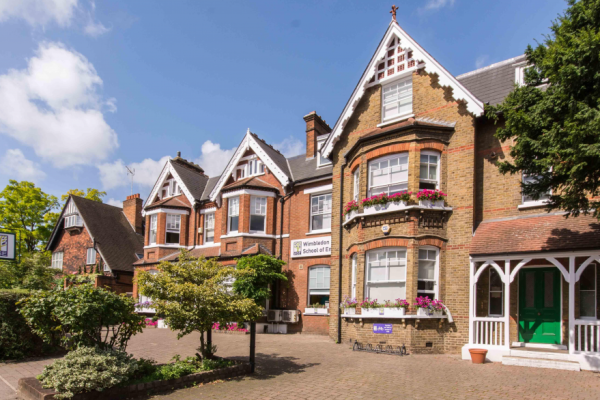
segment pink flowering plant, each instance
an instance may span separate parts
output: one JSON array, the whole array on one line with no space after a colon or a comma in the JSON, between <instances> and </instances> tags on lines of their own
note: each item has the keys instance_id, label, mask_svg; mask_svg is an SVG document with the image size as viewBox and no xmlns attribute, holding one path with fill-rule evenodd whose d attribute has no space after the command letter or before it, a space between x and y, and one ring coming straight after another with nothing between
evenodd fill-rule
<instances>
[{"instance_id":1,"label":"pink flowering plant","mask_svg":"<svg viewBox=\"0 0 600 400\"><path fill-rule=\"evenodd\" d=\"M398 299L400 298L393 300L393 302L389 300L386 300L384 306L387 308L403 308L407 309L409 306L409 302L404 299Z\"/></svg>"},{"instance_id":2,"label":"pink flowering plant","mask_svg":"<svg viewBox=\"0 0 600 400\"><path fill-rule=\"evenodd\" d=\"M351 298L347 296L346 296L344 300L340 305L341 308L356 308L358 304L357 300L355 298Z\"/></svg>"},{"instance_id":3,"label":"pink flowering plant","mask_svg":"<svg viewBox=\"0 0 600 400\"><path fill-rule=\"evenodd\" d=\"M444 308L444 304L441 301L437 300L433 300L431 304L431 309L432 307L433 311L443 311L445 307Z\"/></svg>"},{"instance_id":4,"label":"pink flowering plant","mask_svg":"<svg viewBox=\"0 0 600 400\"><path fill-rule=\"evenodd\" d=\"M432 300L427 297L420 296L415 299L416 303L415 301L414 305L417 309L421 308L426 309L431 309Z\"/></svg>"},{"instance_id":5,"label":"pink flowering plant","mask_svg":"<svg viewBox=\"0 0 600 400\"><path fill-rule=\"evenodd\" d=\"M346 215L352 212L352 211L356 211L359 209L358 202L355 200L351 200L353 201L348 202L345 207L344 210L344 215Z\"/></svg>"},{"instance_id":6,"label":"pink flowering plant","mask_svg":"<svg viewBox=\"0 0 600 400\"><path fill-rule=\"evenodd\" d=\"M222 326L218 323L214 323L212 327L213 330L223 330L232 331L243 332L247 332L247 329L243 328L238 328L238 324L236 323L227 324Z\"/></svg>"},{"instance_id":7,"label":"pink flowering plant","mask_svg":"<svg viewBox=\"0 0 600 400\"><path fill-rule=\"evenodd\" d=\"M395 193L387 197L390 202L394 202L397 203L401 201L407 202L411 199L412 192L405 191L401 192Z\"/></svg>"},{"instance_id":8,"label":"pink flowering plant","mask_svg":"<svg viewBox=\"0 0 600 400\"><path fill-rule=\"evenodd\" d=\"M439 190L435 190L423 189L417 193L417 199L420 200L428 200L432 201L445 200L445 199L447 195Z\"/></svg>"},{"instance_id":9,"label":"pink flowering plant","mask_svg":"<svg viewBox=\"0 0 600 400\"><path fill-rule=\"evenodd\" d=\"M146 318L145 321L145 325L148 327L156 327L158 323L158 321L154 321L154 320L150 318Z\"/></svg>"},{"instance_id":10,"label":"pink flowering plant","mask_svg":"<svg viewBox=\"0 0 600 400\"><path fill-rule=\"evenodd\" d=\"M387 194L383 193L381 194L372 196L361 200L361 205L362 203L363 207L368 207L378 205L384 205L388 203L389 201Z\"/></svg>"},{"instance_id":11,"label":"pink flowering plant","mask_svg":"<svg viewBox=\"0 0 600 400\"><path fill-rule=\"evenodd\" d=\"M360 303L360 307L366 309L376 308L380 308L384 306L383 305L377 302L377 299L371 300L368 298L367 298L362 302Z\"/></svg>"}]
</instances>

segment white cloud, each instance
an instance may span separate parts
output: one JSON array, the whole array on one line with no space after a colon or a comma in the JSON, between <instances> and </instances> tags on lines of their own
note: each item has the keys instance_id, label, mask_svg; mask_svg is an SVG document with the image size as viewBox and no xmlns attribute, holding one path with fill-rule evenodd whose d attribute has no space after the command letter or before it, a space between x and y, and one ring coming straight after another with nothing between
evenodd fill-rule
<instances>
[{"instance_id":1,"label":"white cloud","mask_svg":"<svg viewBox=\"0 0 600 400\"><path fill-rule=\"evenodd\" d=\"M30 160L28 160L20 149L8 149L0 161L2 168L3 174L7 175L12 179L32 181L36 181L44 179L46 175L39 167L39 165Z\"/></svg>"},{"instance_id":2,"label":"white cloud","mask_svg":"<svg viewBox=\"0 0 600 400\"><path fill-rule=\"evenodd\" d=\"M93 15L95 11L96 6L93 0L90 5L91 7L91 11L87 13L87 22L84 28L84 33L95 38L110 31L110 28L105 27L101 22L95 21Z\"/></svg>"},{"instance_id":3,"label":"white cloud","mask_svg":"<svg viewBox=\"0 0 600 400\"><path fill-rule=\"evenodd\" d=\"M455 1L456 0L428 0L424 7L422 7L418 9L419 13L433 12L437 11L442 8L448 6L453 6Z\"/></svg>"},{"instance_id":4,"label":"white cloud","mask_svg":"<svg viewBox=\"0 0 600 400\"><path fill-rule=\"evenodd\" d=\"M13 18L22 19L32 26L44 26L53 21L62 27L69 26L74 16L75 11L78 5L78 0L0 0L0 22Z\"/></svg>"},{"instance_id":5,"label":"white cloud","mask_svg":"<svg viewBox=\"0 0 600 400\"><path fill-rule=\"evenodd\" d=\"M273 147L280 151L285 157L292 157L301 154L305 152L305 143L292 136L291 136L278 143L273 145Z\"/></svg>"},{"instance_id":6,"label":"white cloud","mask_svg":"<svg viewBox=\"0 0 600 400\"><path fill-rule=\"evenodd\" d=\"M134 185L149 187L153 186L158 178L165 164L170 157L166 155L157 161L149 158L137 163L133 163L127 164L128 167L135 170L134 181ZM105 163L97 166L102 184L104 190L109 190L117 187L131 185L130 177L127 173L126 165L123 161L120 159L112 163Z\"/></svg>"},{"instance_id":7,"label":"white cloud","mask_svg":"<svg viewBox=\"0 0 600 400\"><path fill-rule=\"evenodd\" d=\"M113 198L111 198L105 203L107 204L121 208L123 207L123 201L121 200L117 200Z\"/></svg>"},{"instance_id":8,"label":"white cloud","mask_svg":"<svg viewBox=\"0 0 600 400\"><path fill-rule=\"evenodd\" d=\"M478 57L477 58L475 62L475 67L478 69L484 67L488 62L489 56L487 55L482 55Z\"/></svg>"},{"instance_id":9,"label":"white cloud","mask_svg":"<svg viewBox=\"0 0 600 400\"><path fill-rule=\"evenodd\" d=\"M201 149L201 155L195 162L204 170L207 175L211 177L220 175L227 165L237 148L226 150L221 149L220 144L208 140L203 143Z\"/></svg>"},{"instance_id":10,"label":"white cloud","mask_svg":"<svg viewBox=\"0 0 600 400\"><path fill-rule=\"evenodd\" d=\"M39 157L60 168L76 165L85 165L94 164L105 159L118 145L117 135L105 120L101 111L102 100L98 90L102 85L102 81L92 64L81 54L68 49L60 43L49 43L45 42L40 44L35 56L29 60L27 68L22 70L10 70L4 75L0 75L0 132L12 137L25 145L31 146Z\"/></svg>"}]
</instances>

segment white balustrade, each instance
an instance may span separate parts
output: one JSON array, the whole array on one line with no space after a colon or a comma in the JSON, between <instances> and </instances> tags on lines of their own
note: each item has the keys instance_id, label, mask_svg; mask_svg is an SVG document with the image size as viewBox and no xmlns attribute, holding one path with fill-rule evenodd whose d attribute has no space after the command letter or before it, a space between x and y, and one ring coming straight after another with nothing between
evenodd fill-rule
<instances>
[{"instance_id":1,"label":"white balustrade","mask_svg":"<svg viewBox=\"0 0 600 400\"><path fill-rule=\"evenodd\" d=\"M504 326L505 322L502 318L482 317L475 317L472 322L473 336L473 344L479 345L496 346L505 346L504 333Z\"/></svg>"},{"instance_id":2,"label":"white balustrade","mask_svg":"<svg viewBox=\"0 0 600 400\"><path fill-rule=\"evenodd\" d=\"M600 320L575 320L574 328L575 338L575 352L600 353Z\"/></svg>"}]
</instances>

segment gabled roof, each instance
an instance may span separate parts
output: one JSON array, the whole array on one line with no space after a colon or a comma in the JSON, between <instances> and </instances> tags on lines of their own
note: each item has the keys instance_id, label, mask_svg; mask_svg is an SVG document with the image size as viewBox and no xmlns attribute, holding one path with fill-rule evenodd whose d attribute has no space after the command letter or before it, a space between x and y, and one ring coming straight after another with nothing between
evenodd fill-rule
<instances>
[{"instance_id":1,"label":"gabled roof","mask_svg":"<svg viewBox=\"0 0 600 400\"><path fill-rule=\"evenodd\" d=\"M340 138L346 124L350 119L369 85L370 81L378 74L377 67L380 62L387 54L388 50L387 45L395 37L399 38L404 48L410 48L413 53L413 59L418 61L417 68L424 68L425 72L438 74L440 86L450 86L453 90L453 95L456 100L465 100L467 109L476 116L483 114L483 103L478 99L450 73L440 64L411 37L393 20L392 20L378 47L344 108L333 129L331 134L322 149L322 153L325 157L329 157L335 145Z\"/></svg>"},{"instance_id":2,"label":"gabled roof","mask_svg":"<svg viewBox=\"0 0 600 400\"><path fill-rule=\"evenodd\" d=\"M286 160L286 157L277 150L253 133L250 133L257 143L265 152L274 163L289 177L290 175Z\"/></svg>"},{"instance_id":3,"label":"gabled roof","mask_svg":"<svg viewBox=\"0 0 600 400\"><path fill-rule=\"evenodd\" d=\"M201 199L202 201L206 201L210 200L210 194L218 182L220 178L220 176L215 176L217 177L213 177L209 178L202 194Z\"/></svg>"},{"instance_id":4,"label":"gabled roof","mask_svg":"<svg viewBox=\"0 0 600 400\"><path fill-rule=\"evenodd\" d=\"M57 232L63 225L63 215L69 201L73 201L91 237L96 243L96 247L102 258L113 271L133 271L132 264L139 259L136 254L143 254L144 235L137 234L124 214L121 208L71 195L67 201L46 248L51 249L53 243L58 236Z\"/></svg>"},{"instance_id":5,"label":"gabled roof","mask_svg":"<svg viewBox=\"0 0 600 400\"><path fill-rule=\"evenodd\" d=\"M223 191L235 189L244 187L271 190L276 191L280 191L277 187L255 176L252 176L247 178L241 179L223 187Z\"/></svg>"},{"instance_id":6,"label":"gabled roof","mask_svg":"<svg viewBox=\"0 0 600 400\"><path fill-rule=\"evenodd\" d=\"M189 209L191 206L184 195L179 195L171 197L153 203L145 208L147 210L158 207L184 208Z\"/></svg>"}]
</instances>

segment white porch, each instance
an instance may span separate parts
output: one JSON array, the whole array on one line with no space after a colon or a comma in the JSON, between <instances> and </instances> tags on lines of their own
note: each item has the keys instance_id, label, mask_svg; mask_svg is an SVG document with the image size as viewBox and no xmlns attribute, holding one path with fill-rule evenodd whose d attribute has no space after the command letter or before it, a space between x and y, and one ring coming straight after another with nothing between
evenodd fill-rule
<instances>
[{"instance_id":1,"label":"white porch","mask_svg":"<svg viewBox=\"0 0 600 400\"><path fill-rule=\"evenodd\" d=\"M481 257L472 257L470 264L469 343L462 348L462 359L470 359L469 349L474 348L488 349L487 360L499 362L505 357L505 364L513 363L515 357L529 357L537 359L560 360L579 363L580 369L600 371L600 320L598 320L598 277L597 264L600 264L600 250L595 251L549 252L514 255ZM523 294L529 287L519 288L525 282L519 282L519 271L525 268L531 271L535 268L547 270L555 267L560 273L560 323L560 338L556 344L539 344L525 340L519 319L520 306L519 291ZM587 290L582 295L580 281L586 269L591 266L594 270L593 303L593 317L591 313L592 290ZM495 281L494 289L488 283L488 292L481 288L482 277ZM500 286L502 287L501 313L498 299ZM586 274L586 290L589 284L591 271ZM581 305L581 299L585 295L585 305ZM484 309L487 303L487 316ZM490 268L496 271L490 274ZM550 365L545 368L556 368ZM528 365L524 363L512 365Z\"/></svg>"}]
</instances>

